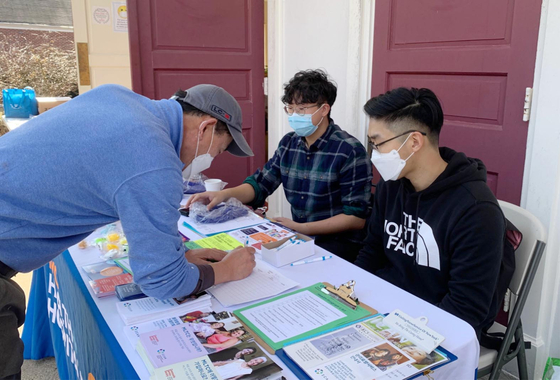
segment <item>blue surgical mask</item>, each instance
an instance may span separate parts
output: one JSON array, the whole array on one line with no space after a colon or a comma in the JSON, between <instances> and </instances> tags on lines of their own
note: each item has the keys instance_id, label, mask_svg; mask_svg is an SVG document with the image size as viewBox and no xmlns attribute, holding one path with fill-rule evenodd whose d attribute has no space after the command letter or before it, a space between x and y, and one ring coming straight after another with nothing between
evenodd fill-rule
<instances>
[{"instance_id":1,"label":"blue surgical mask","mask_svg":"<svg viewBox=\"0 0 560 380\"><path fill-rule=\"evenodd\" d=\"M306 137L312 135L317 129L320 123L322 122L323 118L322 118L317 125L313 125L312 120L312 116L316 113L322 108L324 103L319 109L312 114L306 114L301 116L294 112L294 114L288 117L289 124L294 130L298 136Z\"/></svg>"}]
</instances>

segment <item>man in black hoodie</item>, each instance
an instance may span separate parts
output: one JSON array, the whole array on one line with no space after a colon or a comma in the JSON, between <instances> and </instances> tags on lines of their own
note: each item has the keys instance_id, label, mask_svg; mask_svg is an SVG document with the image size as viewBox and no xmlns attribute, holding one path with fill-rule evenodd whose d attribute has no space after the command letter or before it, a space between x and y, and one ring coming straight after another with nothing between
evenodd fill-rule
<instances>
[{"instance_id":1,"label":"man in black hoodie","mask_svg":"<svg viewBox=\"0 0 560 380\"><path fill-rule=\"evenodd\" d=\"M443 113L436 95L429 89L399 88L369 100L363 107L370 118L368 136L372 154L372 162L382 177L376 188L373 210L364 247L360 252L355 264L393 284L457 316L472 325L479 337L482 330L492 324L500 304L496 290L503 250L505 230L505 219L495 197L486 184L486 168L482 162L450 149L438 147L440 130L443 124Z\"/></svg>"}]
</instances>

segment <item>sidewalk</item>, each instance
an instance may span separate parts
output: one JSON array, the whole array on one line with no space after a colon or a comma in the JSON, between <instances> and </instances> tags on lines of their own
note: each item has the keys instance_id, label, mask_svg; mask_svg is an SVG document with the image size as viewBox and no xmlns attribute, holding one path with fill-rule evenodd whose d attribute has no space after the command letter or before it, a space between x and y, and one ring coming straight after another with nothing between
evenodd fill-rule
<instances>
[{"instance_id":1,"label":"sidewalk","mask_svg":"<svg viewBox=\"0 0 560 380\"><path fill-rule=\"evenodd\" d=\"M25 360L22 369L22 380L59 380L58 370L57 372L56 362L54 358L46 358L38 361L30 360ZM19 273L13 278L23 290L24 290L27 302L29 295L33 273L34 272L28 273ZM19 329L20 337L23 330L23 324Z\"/></svg>"}]
</instances>

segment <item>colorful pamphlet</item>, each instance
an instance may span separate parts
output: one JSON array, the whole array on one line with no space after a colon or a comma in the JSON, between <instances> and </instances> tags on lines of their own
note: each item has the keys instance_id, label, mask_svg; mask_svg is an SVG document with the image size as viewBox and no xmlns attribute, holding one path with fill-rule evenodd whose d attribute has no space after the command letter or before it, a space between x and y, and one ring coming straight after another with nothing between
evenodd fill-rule
<instances>
[{"instance_id":1,"label":"colorful pamphlet","mask_svg":"<svg viewBox=\"0 0 560 380\"><path fill-rule=\"evenodd\" d=\"M243 325L229 312L209 312L195 311L181 315L123 327L125 335L133 347L137 345L140 335L155 332L167 328L187 324L192 327L198 340L205 348L206 352L210 353L248 341L253 339L252 335L246 331Z\"/></svg>"},{"instance_id":2,"label":"colorful pamphlet","mask_svg":"<svg viewBox=\"0 0 560 380\"><path fill-rule=\"evenodd\" d=\"M386 324L386 318L382 315L378 315L368 320L363 322L364 326L370 329L380 336L386 339L414 360L414 361L398 368L396 370L381 377L377 380L386 380L409 379L418 375L423 371L441 366L457 359L453 354L440 347L432 351L425 351L418 345L418 341L409 339L401 334L401 332Z\"/></svg>"},{"instance_id":3,"label":"colorful pamphlet","mask_svg":"<svg viewBox=\"0 0 560 380\"><path fill-rule=\"evenodd\" d=\"M264 346L271 353L291 343L332 330L377 313L375 310L361 303L354 309L343 302L323 292L326 285L322 283L318 283L312 286L302 289L234 311L234 315L238 317L243 324L247 326L253 334L261 339Z\"/></svg>"},{"instance_id":4,"label":"colorful pamphlet","mask_svg":"<svg viewBox=\"0 0 560 380\"><path fill-rule=\"evenodd\" d=\"M264 352L260 348L256 343L252 342L242 344L219 352L182 362L169 366L154 369L152 375L152 379L157 380L198 380L202 379L215 380L246 379L257 379L278 380L282 378L282 369Z\"/></svg>"},{"instance_id":5,"label":"colorful pamphlet","mask_svg":"<svg viewBox=\"0 0 560 380\"><path fill-rule=\"evenodd\" d=\"M426 352L414 342L404 337L385 323L385 316L378 314L370 318L355 323L351 325L286 346L283 350L276 353L300 379L319 379L328 380L332 379L341 380L351 378L367 378L381 380L393 380L410 379L429 369L433 369L457 359L454 355L440 348L430 352Z\"/></svg>"},{"instance_id":6,"label":"colorful pamphlet","mask_svg":"<svg viewBox=\"0 0 560 380\"><path fill-rule=\"evenodd\" d=\"M226 311L220 312L207 312L195 311L179 316L125 327L124 331L131 344L135 347L143 360L153 379L229 379L237 377L249 379L281 379L281 369L261 350L252 337L232 314Z\"/></svg>"},{"instance_id":7,"label":"colorful pamphlet","mask_svg":"<svg viewBox=\"0 0 560 380\"><path fill-rule=\"evenodd\" d=\"M246 244L258 250L261 250L263 244L279 241L285 238L295 236L294 232L277 225L270 222L268 222L228 232L232 237L242 244Z\"/></svg>"},{"instance_id":8,"label":"colorful pamphlet","mask_svg":"<svg viewBox=\"0 0 560 380\"><path fill-rule=\"evenodd\" d=\"M83 266L82 268L90 279L89 283L94 293L98 297L103 297L110 296L115 294L115 286L119 285L132 283L133 277L118 266L113 264L109 264L104 262Z\"/></svg>"}]
</instances>

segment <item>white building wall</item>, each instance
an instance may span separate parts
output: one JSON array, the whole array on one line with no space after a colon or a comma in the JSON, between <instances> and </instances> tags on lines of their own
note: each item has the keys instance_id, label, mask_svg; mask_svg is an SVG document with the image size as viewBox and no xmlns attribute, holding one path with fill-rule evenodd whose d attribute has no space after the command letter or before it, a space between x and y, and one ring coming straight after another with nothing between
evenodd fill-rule
<instances>
[{"instance_id":1,"label":"white building wall","mask_svg":"<svg viewBox=\"0 0 560 380\"><path fill-rule=\"evenodd\" d=\"M560 28L560 2L553 0L543 0L542 10L535 70L534 93L529 129L521 206L533 213L548 229L548 242L546 252L534 282L522 316L525 333L535 346L536 362L529 362L530 369L534 366L534 378L541 378L547 356L560 357L560 292L560 236L560 124L559 120L560 100L558 93L560 86Z\"/></svg>"},{"instance_id":2,"label":"white building wall","mask_svg":"<svg viewBox=\"0 0 560 380\"><path fill-rule=\"evenodd\" d=\"M337 99L332 109L331 116L340 127L365 143L367 120L361 108L370 97L371 79L371 55L373 23L373 0L308 0L304 1L292 0L268 0L268 58L269 76L268 83L269 129L269 155L272 156L281 138L291 130L283 111L280 99L283 93L283 86L298 71L308 69L324 69L338 85ZM269 198L269 215L291 217L290 209L281 188Z\"/></svg>"}]
</instances>

